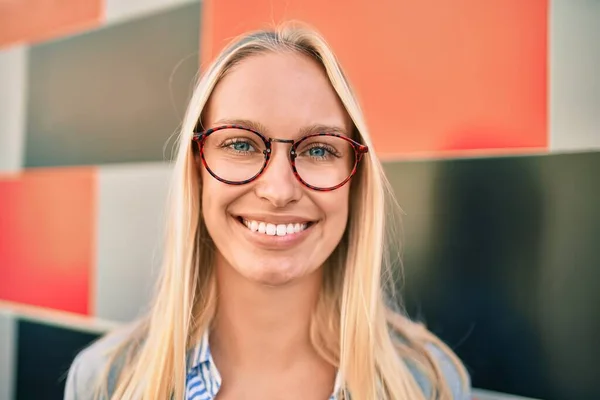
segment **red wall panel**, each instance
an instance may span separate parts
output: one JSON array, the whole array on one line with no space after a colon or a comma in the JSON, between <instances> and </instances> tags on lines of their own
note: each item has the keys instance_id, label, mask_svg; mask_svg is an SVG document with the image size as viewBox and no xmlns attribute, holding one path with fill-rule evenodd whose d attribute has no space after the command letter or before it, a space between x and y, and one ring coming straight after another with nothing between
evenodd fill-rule
<instances>
[{"instance_id":1,"label":"red wall panel","mask_svg":"<svg viewBox=\"0 0 600 400\"><path fill-rule=\"evenodd\" d=\"M60 169L29 171L11 178L0 178L0 299L84 314L89 312L89 289L94 257L95 183L95 171L90 168L66 168Z\"/></svg>"},{"instance_id":2,"label":"red wall panel","mask_svg":"<svg viewBox=\"0 0 600 400\"><path fill-rule=\"evenodd\" d=\"M28 43L57 37L80 30L98 25L101 18L103 0L1 0L0 5L0 47L15 43Z\"/></svg>"},{"instance_id":3,"label":"red wall panel","mask_svg":"<svg viewBox=\"0 0 600 400\"><path fill-rule=\"evenodd\" d=\"M449 2L400 0L371 2L354 0L344 1L298 0L205 0L202 27L202 62L212 59L231 38L248 30L262 28L290 19L298 19L309 23L321 31L333 47L346 70L362 102L378 153L385 157L433 156L475 151L487 153L520 152L524 149L547 149L547 0L486 2L478 0L462 0Z\"/></svg>"}]
</instances>

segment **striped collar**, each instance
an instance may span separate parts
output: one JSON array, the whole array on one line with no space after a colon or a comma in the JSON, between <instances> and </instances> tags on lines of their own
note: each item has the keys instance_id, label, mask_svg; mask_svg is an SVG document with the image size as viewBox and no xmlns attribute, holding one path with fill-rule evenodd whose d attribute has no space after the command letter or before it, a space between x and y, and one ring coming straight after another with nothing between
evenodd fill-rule
<instances>
[{"instance_id":1,"label":"striped collar","mask_svg":"<svg viewBox=\"0 0 600 400\"><path fill-rule=\"evenodd\" d=\"M209 344L209 334L206 330L197 345L188 352L187 359L186 394L186 400L210 400L215 398L222 384L222 379L212 357ZM334 393L330 396L328 400L338 400L338 394L340 391L340 374L336 378Z\"/></svg>"},{"instance_id":2,"label":"striped collar","mask_svg":"<svg viewBox=\"0 0 600 400\"><path fill-rule=\"evenodd\" d=\"M207 330L202 336L198 344L188 352L187 361L186 388L186 395L185 400L209 400L215 398L221 386L222 379L212 357L209 345L209 335Z\"/></svg>"}]
</instances>

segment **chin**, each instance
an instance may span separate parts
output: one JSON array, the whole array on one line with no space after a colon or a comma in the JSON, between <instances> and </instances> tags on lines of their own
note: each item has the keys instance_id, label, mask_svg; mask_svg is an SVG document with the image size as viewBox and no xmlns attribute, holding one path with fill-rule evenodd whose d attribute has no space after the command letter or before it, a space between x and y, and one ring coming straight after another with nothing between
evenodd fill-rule
<instances>
[{"instance_id":1,"label":"chin","mask_svg":"<svg viewBox=\"0 0 600 400\"><path fill-rule=\"evenodd\" d=\"M254 282L265 286L276 287L282 287L294 282L295 278L284 275L270 274L268 275L258 276L253 279Z\"/></svg>"},{"instance_id":2,"label":"chin","mask_svg":"<svg viewBox=\"0 0 600 400\"><path fill-rule=\"evenodd\" d=\"M239 273L246 278L257 283L269 286L281 286L289 284L302 278L306 275L306 271L296 263L283 261L279 262L274 262L274 260L270 260L269 262L261 263L257 265L251 265L246 267L242 270L238 270Z\"/></svg>"}]
</instances>

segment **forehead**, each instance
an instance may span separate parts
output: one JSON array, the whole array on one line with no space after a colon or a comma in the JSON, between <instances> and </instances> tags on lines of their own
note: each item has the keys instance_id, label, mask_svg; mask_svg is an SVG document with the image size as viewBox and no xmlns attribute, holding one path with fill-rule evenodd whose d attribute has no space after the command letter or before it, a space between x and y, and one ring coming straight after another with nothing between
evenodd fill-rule
<instances>
[{"instance_id":1,"label":"forehead","mask_svg":"<svg viewBox=\"0 0 600 400\"><path fill-rule=\"evenodd\" d=\"M270 131L276 131L278 138L293 134L304 126L318 124L338 126L350 132L349 118L325 72L319 63L305 55L293 53L276 54L269 53L249 57L242 61L228 72L215 87L205 110L204 121L206 127L212 126L221 120L242 119L254 121L264 126Z\"/></svg>"}]
</instances>

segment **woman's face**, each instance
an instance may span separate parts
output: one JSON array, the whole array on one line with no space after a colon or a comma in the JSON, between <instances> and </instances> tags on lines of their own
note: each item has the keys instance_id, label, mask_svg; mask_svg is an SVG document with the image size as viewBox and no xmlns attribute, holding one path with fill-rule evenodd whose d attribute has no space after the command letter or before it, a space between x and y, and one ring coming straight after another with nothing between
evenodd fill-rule
<instances>
[{"instance_id":1,"label":"woman's face","mask_svg":"<svg viewBox=\"0 0 600 400\"><path fill-rule=\"evenodd\" d=\"M281 285L301 278L318 270L339 243L347 225L349 201L349 183L333 191L323 192L311 190L298 181L293 174L289 159L290 143L274 142L268 167L258 179L243 185L228 185L213 178L205 168L201 166L202 192L202 211L207 228L216 246L219 262L233 269L247 279L270 285ZM236 66L217 84L205 109L203 124L206 129L234 123L254 128L266 137L296 140L314 130L316 126L327 127L350 134L352 125L348 116L324 72L317 62L304 55L268 53L247 58ZM235 150L247 150L246 144L233 145ZM266 232L262 233L261 222Z\"/></svg>"}]
</instances>

